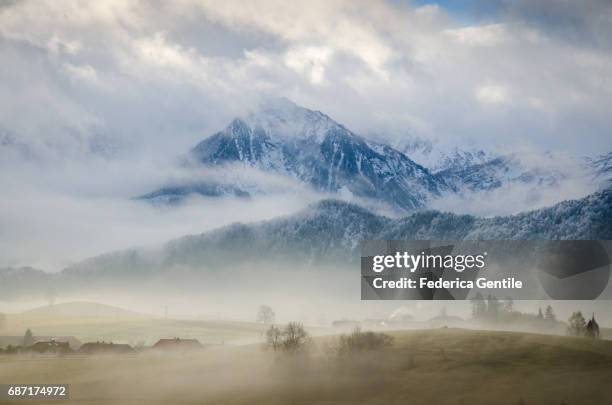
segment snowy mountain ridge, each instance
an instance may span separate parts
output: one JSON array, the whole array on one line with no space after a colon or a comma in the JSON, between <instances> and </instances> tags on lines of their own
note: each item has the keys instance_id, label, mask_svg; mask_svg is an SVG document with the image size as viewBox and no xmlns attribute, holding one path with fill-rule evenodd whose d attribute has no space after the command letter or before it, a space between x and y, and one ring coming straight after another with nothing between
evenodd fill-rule
<instances>
[{"instance_id":1,"label":"snowy mountain ridge","mask_svg":"<svg viewBox=\"0 0 612 405\"><path fill-rule=\"evenodd\" d=\"M593 168L588 165L580 166L576 161L550 154L516 153L492 153L476 148L443 147L425 139L407 137L401 142L382 135L373 134L370 140L356 134L321 112L301 107L286 99L275 99L264 103L244 117L234 119L226 128L204 139L189 151L187 160L190 167L227 167L233 164L245 165L257 171L276 174L299 181L317 192L365 204L368 208L381 203L400 214L434 206L445 206L437 202L449 198L467 196L472 199L475 192L485 199L495 198L489 191L503 188L507 194L515 184L523 194L528 186L526 201L521 206L526 210L551 204L550 198L543 204L537 201L545 188L548 195L554 194L554 188L572 190L572 193L560 194L558 200L586 195L598 188L594 186L576 188ZM250 191L237 184L222 184L218 178L199 178L188 184L166 184L159 189L138 198L149 201L179 203L193 194L207 197L246 196L260 193L264 186L252 187ZM573 181L572 186L562 182L569 179Z\"/></svg>"}]
</instances>

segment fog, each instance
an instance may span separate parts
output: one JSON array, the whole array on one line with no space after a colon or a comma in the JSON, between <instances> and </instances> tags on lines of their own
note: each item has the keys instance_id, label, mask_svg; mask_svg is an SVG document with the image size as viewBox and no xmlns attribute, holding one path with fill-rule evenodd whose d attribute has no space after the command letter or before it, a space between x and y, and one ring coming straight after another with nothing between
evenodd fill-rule
<instances>
[{"instance_id":1,"label":"fog","mask_svg":"<svg viewBox=\"0 0 612 405\"><path fill-rule=\"evenodd\" d=\"M35 162L13 163L11 171L3 170L0 174L3 191L0 201L0 244L3 252L1 266L31 266L48 271L58 271L77 261L106 252L133 247L156 245L186 234L197 234L234 222L252 222L292 213L323 197L290 179L237 167L226 167L216 170L182 169L173 161L156 162L145 158L136 162L99 159L59 161L47 168ZM164 186L211 180L231 183L252 192L249 198L220 197L216 198L191 198L179 205L155 205L134 198Z\"/></svg>"}]
</instances>

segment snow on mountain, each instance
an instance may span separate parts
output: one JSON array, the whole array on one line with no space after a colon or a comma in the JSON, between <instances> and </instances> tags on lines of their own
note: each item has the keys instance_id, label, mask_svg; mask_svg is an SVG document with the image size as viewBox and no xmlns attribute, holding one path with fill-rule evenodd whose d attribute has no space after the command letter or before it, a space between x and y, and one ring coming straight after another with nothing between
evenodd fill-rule
<instances>
[{"instance_id":1,"label":"snow on mountain","mask_svg":"<svg viewBox=\"0 0 612 405\"><path fill-rule=\"evenodd\" d=\"M596 181L601 182L608 185L612 184L612 152L593 158L587 158L585 166L592 172L593 176Z\"/></svg>"},{"instance_id":2,"label":"snow on mountain","mask_svg":"<svg viewBox=\"0 0 612 405\"><path fill-rule=\"evenodd\" d=\"M110 253L88 259L55 274L11 269L0 270L0 294L13 296L38 294L50 286L61 286L62 291L79 290L94 283L97 288L106 283L126 287L130 282L137 286L160 277L165 280L189 280L188 275L215 275L206 279L212 282L223 273L233 274L240 268L246 269L267 268L278 265L290 273L296 265L331 265L333 269L357 265L361 241L368 240L556 240L612 239L612 189L608 188L582 199L565 201L550 207L516 215L486 218L433 211L420 211L399 219L393 219L373 213L359 206L336 200L324 200L294 215L250 224L238 223L198 235L191 235L172 240L158 248L139 248Z\"/></svg>"},{"instance_id":3,"label":"snow on mountain","mask_svg":"<svg viewBox=\"0 0 612 405\"><path fill-rule=\"evenodd\" d=\"M472 164L464 164L460 162L436 173L443 177L456 186L460 190L478 191L485 190L490 190L512 182L528 183L538 187L547 186L554 186L569 175L559 170L534 166L530 167L524 164L517 155L508 155L504 156L500 156L482 163Z\"/></svg>"},{"instance_id":4,"label":"snow on mountain","mask_svg":"<svg viewBox=\"0 0 612 405\"><path fill-rule=\"evenodd\" d=\"M244 118L237 118L225 129L207 138L194 147L190 153L191 160L205 166L217 166L237 162L245 163L257 169L279 173L298 179L320 192L337 193L344 190L357 197L382 201L401 210L411 210L425 206L427 200L447 191L449 187L441 177L434 175L399 151L385 144L366 140L334 121L323 113L300 107L287 100L276 100L271 103L264 104L260 109Z\"/></svg>"},{"instance_id":5,"label":"snow on mountain","mask_svg":"<svg viewBox=\"0 0 612 405\"><path fill-rule=\"evenodd\" d=\"M496 155L477 148L460 148L456 146L447 147L429 140L416 137L408 136L398 141L389 141L393 147L407 155L410 159L427 168L432 172L437 172L454 168L466 168L473 165L482 164L497 157Z\"/></svg>"},{"instance_id":6,"label":"snow on mountain","mask_svg":"<svg viewBox=\"0 0 612 405\"><path fill-rule=\"evenodd\" d=\"M511 193L514 186L526 198L517 206L523 209L534 209L568 198L586 195L597 187L578 186L586 175L576 160L552 154L535 154L531 151L501 154L488 152L480 149L440 145L427 139L411 137L397 138L376 134L369 139L359 136L321 112L303 108L285 99L275 99L266 102L244 117L234 119L225 129L210 136L199 143L189 152L187 160L190 167L225 168L233 164L241 164L265 173L272 173L296 180L318 192L370 207L380 206L402 213L430 207L444 207L448 198L478 198L474 194L481 193L481 197L489 199ZM195 179L191 183L169 184L142 197L147 201L177 203L194 194L206 196L244 196L252 193L238 185L214 177ZM605 172L605 158L591 164L600 165ZM266 185L261 184L253 190L264 190ZM494 195L489 192L497 189L503 191ZM557 200L549 197L559 192Z\"/></svg>"},{"instance_id":7,"label":"snow on mountain","mask_svg":"<svg viewBox=\"0 0 612 405\"><path fill-rule=\"evenodd\" d=\"M132 250L105 255L83 262L68 269L65 273L88 272L138 273L140 268L143 272L161 271L165 268L180 267L217 269L227 265L227 258L231 257L234 264L241 261L314 261L353 260L358 254L360 243L365 240L487 240L505 239L514 240L612 239L612 189L606 189L582 199L565 201L551 207L511 216L486 218L433 211L421 211L399 219L393 219L373 213L359 206L336 200L324 200L295 215L252 224L235 224L198 235L190 235L170 241L153 257L140 250Z\"/></svg>"}]
</instances>

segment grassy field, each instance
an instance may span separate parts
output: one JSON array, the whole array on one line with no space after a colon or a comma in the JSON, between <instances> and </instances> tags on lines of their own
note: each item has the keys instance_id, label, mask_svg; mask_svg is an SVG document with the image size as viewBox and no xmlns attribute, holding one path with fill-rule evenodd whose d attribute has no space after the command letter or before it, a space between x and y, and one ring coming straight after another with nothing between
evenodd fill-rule
<instances>
[{"instance_id":1,"label":"grassy field","mask_svg":"<svg viewBox=\"0 0 612 405\"><path fill-rule=\"evenodd\" d=\"M388 349L343 361L327 356L324 348L334 343L334 337L316 338L309 358L284 359L255 345L209 348L197 354L181 355L142 354L129 357L104 357L26 358L0 357L0 383L70 383L73 403L96 404L329 404L445 404L460 405L487 404L599 405L612 403L612 342L565 337L505 332L472 331L456 329L431 330L393 332L395 344Z\"/></svg>"},{"instance_id":2,"label":"grassy field","mask_svg":"<svg viewBox=\"0 0 612 405\"><path fill-rule=\"evenodd\" d=\"M17 314L7 314L7 326L0 331L0 335L11 336L22 336L27 328L31 329L35 336L74 336L83 343L101 340L134 345L142 344L151 345L161 338L179 337L184 338L195 338L204 343L246 343L260 340L265 329L263 325L253 322L167 319L134 312L102 304L79 302L73 302L50 307L43 307Z\"/></svg>"}]
</instances>

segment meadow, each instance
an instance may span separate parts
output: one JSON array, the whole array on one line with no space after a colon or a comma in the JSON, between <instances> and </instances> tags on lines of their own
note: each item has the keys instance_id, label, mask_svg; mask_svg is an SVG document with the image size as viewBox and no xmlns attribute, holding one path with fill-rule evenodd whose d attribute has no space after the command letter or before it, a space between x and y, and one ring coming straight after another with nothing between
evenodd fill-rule
<instances>
[{"instance_id":1,"label":"meadow","mask_svg":"<svg viewBox=\"0 0 612 405\"><path fill-rule=\"evenodd\" d=\"M328 353L338 338L331 336L313 338L309 355L288 357L263 349L262 344L212 346L197 352L178 354L164 354L145 352L132 356L85 357L73 355L62 357L32 357L0 356L0 383L70 383L72 403L97 404L333 404L426 404L459 405L486 404L599 405L612 403L612 341L523 333L442 328L427 330L386 332L394 336L394 345L382 350L340 359Z\"/></svg>"}]
</instances>

